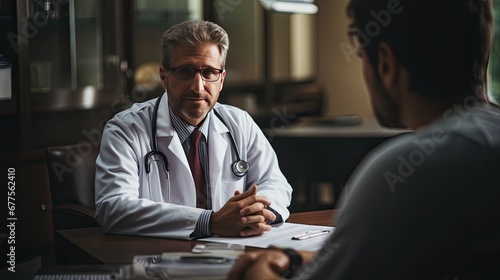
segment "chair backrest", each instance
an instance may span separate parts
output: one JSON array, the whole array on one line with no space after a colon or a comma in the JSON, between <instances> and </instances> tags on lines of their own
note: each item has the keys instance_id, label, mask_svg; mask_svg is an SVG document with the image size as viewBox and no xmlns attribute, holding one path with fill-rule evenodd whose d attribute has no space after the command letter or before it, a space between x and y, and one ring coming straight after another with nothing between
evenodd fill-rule
<instances>
[{"instance_id":1,"label":"chair backrest","mask_svg":"<svg viewBox=\"0 0 500 280\"><path fill-rule=\"evenodd\" d=\"M54 230L77 228L90 227L98 226L95 216L95 200L94 196L95 174L95 163L99 150L99 146L92 145L89 143L83 143L81 144L46 148L46 156L52 202L52 214Z\"/></svg>"}]
</instances>

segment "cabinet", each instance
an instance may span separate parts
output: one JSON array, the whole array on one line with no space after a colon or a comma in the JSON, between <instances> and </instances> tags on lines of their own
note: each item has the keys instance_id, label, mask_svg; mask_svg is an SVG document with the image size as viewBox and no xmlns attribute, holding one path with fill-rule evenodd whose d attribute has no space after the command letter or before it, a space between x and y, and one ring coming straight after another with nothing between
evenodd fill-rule
<instances>
[{"instance_id":1,"label":"cabinet","mask_svg":"<svg viewBox=\"0 0 500 280\"><path fill-rule=\"evenodd\" d=\"M18 220L16 227L16 255L18 263L32 255L43 255L42 262L50 262L52 236L51 203L45 156L45 147L85 142L94 144L99 140L101 127L113 114L123 109L121 96L123 86L120 62L124 58L120 32L116 31L123 19L121 12L124 7L120 1L74 0L33 0L25 1L1 0L0 5L0 54L12 64L12 98L0 100L0 122L2 133L0 140L0 172L6 172L7 168L16 168L16 216Z\"/></svg>"},{"instance_id":2,"label":"cabinet","mask_svg":"<svg viewBox=\"0 0 500 280\"><path fill-rule=\"evenodd\" d=\"M119 101L122 87L120 68L120 60L123 55L119 33L114 31L121 18L118 1L103 1L61 0L43 1L39 0L21 1L6 0L1 2L2 12L4 5L9 7L8 15L10 26L9 30L2 30L2 51L7 53L6 57L13 62L12 74L12 100L8 101L0 100L2 120L7 126L13 128L14 143L1 143L0 154L37 154L38 150L50 145L60 145L81 141L83 130L92 127L98 127L99 123L115 100Z\"/></svg>"},{"instance_id":3,"label":"cabinet","mask_svg":"<svg viewBox=\"0 0 500 280\"><path fill-rule=\"evenodd\" d=\"M294 189L290 212L319 210L337 208L340 195L350 176L361 161L370 151L388 139L411 132L407 130L383 128L374 120L363 120L362 124L352 125L337 125L327 119L298 123L284 128L275 130L271 143L280 159L280 167L285 176Z\"/></svg>"}]
</instances>

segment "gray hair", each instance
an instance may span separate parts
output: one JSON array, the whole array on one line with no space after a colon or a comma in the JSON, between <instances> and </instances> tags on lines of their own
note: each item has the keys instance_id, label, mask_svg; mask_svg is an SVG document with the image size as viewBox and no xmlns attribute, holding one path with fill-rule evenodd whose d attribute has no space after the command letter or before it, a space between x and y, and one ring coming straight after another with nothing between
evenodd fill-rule
<instances>
[{"instance_id":1,"label":"gray hair","mask_svg":"<svg viewBox=\"0 0 500 280\"><path fill-rule=\"evenodd\" d=\"M201 20L188 20L183 22L176 24L171 27L163 34L161 43L162 51L161 63L164 68L169 68L172 56L172 49L174 45L198 46L205 43L210 43L218 45L222 60L222 66L224 69L228 49L229 47L229 40L228 35L224 29L218 25L212 22Z\"/></svg>"}]
</instances>

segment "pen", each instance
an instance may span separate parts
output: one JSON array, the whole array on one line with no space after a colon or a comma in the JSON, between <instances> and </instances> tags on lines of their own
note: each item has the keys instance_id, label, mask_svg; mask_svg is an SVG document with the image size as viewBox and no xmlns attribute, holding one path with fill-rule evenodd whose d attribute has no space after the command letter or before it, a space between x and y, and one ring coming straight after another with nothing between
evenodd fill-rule
<instances>
[{"instance_id":1,"label":"pen","mask_svg":"<svg viewBox=\"0 0 500 280\"><path fill-rule=\"evenodd\" d=\"M210 256L181 256L180 261L184 263L199 264L222 264L230 262L230 259L224 257Z\"/></svg>"},{"instance_id":2,"label":"pen","mask_svg":"<svg viewBox=\"0 0 500 280\"><path fill-rule=\"evenodd\" d=\"M307 231L306 233L297 235L292 237L292 240L302 240L311 238L323 235L330 233L330 230L316 230L314 231Z\"/></svg>"}]
</instances>

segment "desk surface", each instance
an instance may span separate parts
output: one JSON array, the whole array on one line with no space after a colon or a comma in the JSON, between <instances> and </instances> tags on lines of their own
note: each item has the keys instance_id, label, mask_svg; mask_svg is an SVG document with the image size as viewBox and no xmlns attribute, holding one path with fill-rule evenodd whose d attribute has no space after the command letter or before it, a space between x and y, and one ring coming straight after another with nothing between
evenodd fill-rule
<instances>
[{"instance_id":1,"label":"desk surface","mask_svg":"<svg viewBox=\"0 0 500 280\"><path fill-rule=\"evenodd\" d=\"M131 263L134 255L156 255L165 252L190 252L191 250L198 241L191 241L144 237L121 235L106 234L101 228L88 228L84 229L61 230L57 232L60 235L61 247L68 256L72 258L71 263L88 264L118 264ZM287 222L317 225L334 226L336 222L336 210L323 210L307 212L292 213Z\"/></svg>"}]
</instances>

